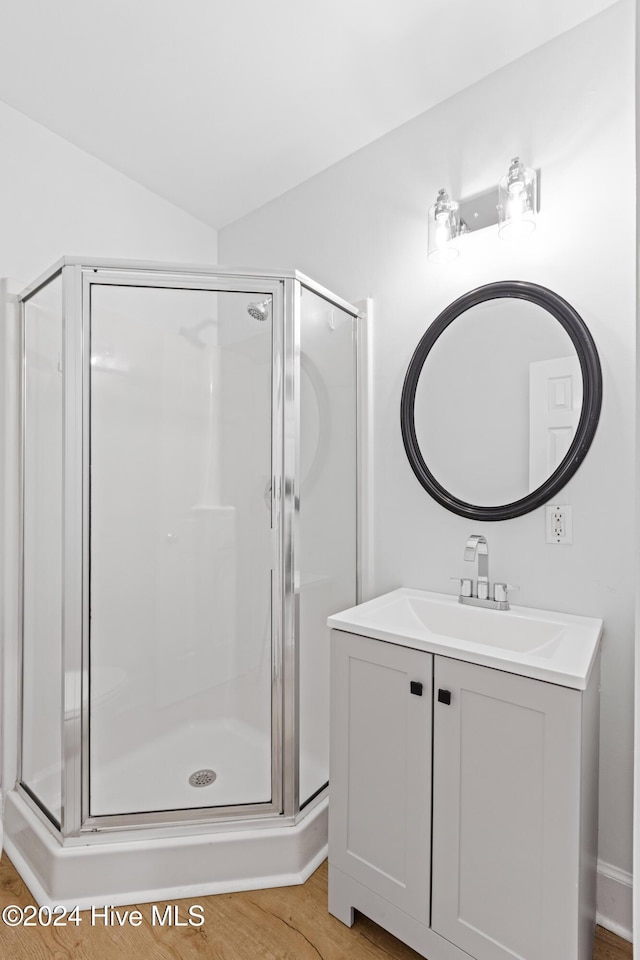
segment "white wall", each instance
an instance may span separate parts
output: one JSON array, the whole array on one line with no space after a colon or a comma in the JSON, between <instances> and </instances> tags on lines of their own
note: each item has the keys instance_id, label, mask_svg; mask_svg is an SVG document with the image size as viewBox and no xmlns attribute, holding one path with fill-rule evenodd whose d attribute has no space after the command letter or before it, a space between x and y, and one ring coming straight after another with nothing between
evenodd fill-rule
<instances>
[{"instance_id":1,"label":"white wall","mask_svg":"<svg viewBox=\"0 0 640 960\"><path fill-rule=\"evenodd\" d=\"M461 556L469 533L485 534L489 540L493 577L521 585L517 602L604 618L601 746L600 859L624 880L630 881L632 841L632 745L634 596L634 418L635 286L634 3L624 0L604 13L511 64L220 232L220 261L297 267L351 300L370 295L375 299L375 590L380 593L401 584L451 593L450 576L470 573ZM550 287L572 303L590 328L600 353L604 380L603 415L590 453L558 500L573 505L574 545L546 545L543 509L504 523L472 523L440 508L416 482L403 451L399 423L400 394L406 366L424 329L450 301L471 288L500 279L530 280ZM466 197L494 185L517 153L541 172L541 212L538 230L523 246L510 247L489 230L467 236L465 254L448 267L428 264L426 210L442 185L455 197Z\"/></svg>"},{"instance_id":2,"label":"white wall","mask_svg":"<svg viewBox=\"0 0 640 960\"><path fill-rule=\"evenodd\" d=\"M0 209L2 213L2 229L0 233L0 275L30 282L63 254L206 263L215 263L217 258L216 231L4 104L0 101Z\"/></svg>"}]
</instances>

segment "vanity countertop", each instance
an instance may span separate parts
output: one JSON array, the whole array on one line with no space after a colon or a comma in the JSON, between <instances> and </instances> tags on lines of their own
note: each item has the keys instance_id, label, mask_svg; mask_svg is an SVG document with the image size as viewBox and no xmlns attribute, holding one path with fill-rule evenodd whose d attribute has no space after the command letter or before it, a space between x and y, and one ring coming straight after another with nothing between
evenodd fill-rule
<instances>
[{"instance_id":1,"label":"vanity countertop","mask_svg":"<svg viewBox=\"0 0 640 960\"><path fill-rule=\"evenodd\" d=\"M458 597L407 588L400 588L329 617L328 626L332 628L502 670L528 677L582 690L586 688L592 667L596 659L604 622L599 619L512 605L508 611L499 611L458 604Z\"/></svg>"}]
</instances>

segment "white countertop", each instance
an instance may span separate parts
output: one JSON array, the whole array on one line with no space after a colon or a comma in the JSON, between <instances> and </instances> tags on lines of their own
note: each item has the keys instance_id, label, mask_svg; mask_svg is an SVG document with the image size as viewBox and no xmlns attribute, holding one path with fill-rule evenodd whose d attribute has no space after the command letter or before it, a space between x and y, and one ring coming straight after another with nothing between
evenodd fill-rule
<instances>
[{"instance_id":1,"label":"white countertop","mask_svg":"<svg viewBox=\"0 0 640 960\"><path fill-rule=\"evenodd\" d=\"M597 655L603 627L603 620L512 605L507 612L460 604L457 597L406 588L401 588L329 617L328 627L494 668L528 677L578 689L585 689Z\"/></svg>"}]
</instances>

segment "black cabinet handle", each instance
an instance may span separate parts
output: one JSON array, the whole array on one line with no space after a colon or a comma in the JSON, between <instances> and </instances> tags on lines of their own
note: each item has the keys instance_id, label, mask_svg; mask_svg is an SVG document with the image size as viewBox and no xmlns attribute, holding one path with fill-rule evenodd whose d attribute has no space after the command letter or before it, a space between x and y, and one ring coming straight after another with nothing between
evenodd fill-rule
<instances>
[{"instance_id":1,"label":"black cabinet handle","mask_svg":"<svg viewBox=\"0 0 640 960\"><path fill-rule=\"evenodd\" d=\"M438 689L438 702L442 703L446 705L451 705L451 691L443 689Z\"/></svg>"},{"instance_id":2,"label":"black cabinet handle","mask_svg":"<svg viewBox=\"0 0 640 960\"><path fill-rule=\"evenodd\" d=\"M423 696L423 683L415 681L410 681L410 690L411 694L418 696Z\"/></svg>"}]
</instances>

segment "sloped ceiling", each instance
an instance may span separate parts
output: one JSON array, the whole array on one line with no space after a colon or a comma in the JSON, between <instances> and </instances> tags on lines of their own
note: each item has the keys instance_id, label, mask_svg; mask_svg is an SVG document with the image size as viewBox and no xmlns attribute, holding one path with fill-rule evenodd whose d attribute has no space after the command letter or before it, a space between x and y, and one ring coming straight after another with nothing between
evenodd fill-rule
<instances>
[{"instance_id":1,"label":"sloped ceiling","mask_svg":"<svg viewBox=\"0 0 640 960\"><path fill-rule=\"evenodd\" d=\"M493 71L612 5L613 0L537 0L529 4L504 0L182 0L5 0L0 7L0 99L217 229L233 221Z\"/></svg>"}]
</instances>

